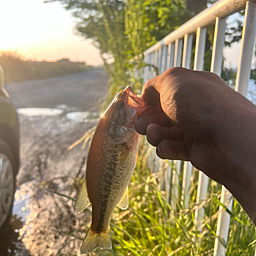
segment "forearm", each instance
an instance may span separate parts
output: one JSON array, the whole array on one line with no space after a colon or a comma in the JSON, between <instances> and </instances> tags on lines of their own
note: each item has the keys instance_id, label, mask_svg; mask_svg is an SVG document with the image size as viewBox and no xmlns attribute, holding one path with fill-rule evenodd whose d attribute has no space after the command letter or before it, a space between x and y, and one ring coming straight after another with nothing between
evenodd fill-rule
<instances>
[{"instance_id":1,"label":"forearm","mask_svg":"<svg viewBox=\"0 0 256 256\"><path fill-rule=\"evenodd\" d=\"M236 198L256 225L256 131L256 107L240 95L235 94L235 103L227 113L223 113L222 119L215 130L215 141L219 154L219 166L221 172L218 173L220 181L233 195Z\"/></svg>"}]
</instances>

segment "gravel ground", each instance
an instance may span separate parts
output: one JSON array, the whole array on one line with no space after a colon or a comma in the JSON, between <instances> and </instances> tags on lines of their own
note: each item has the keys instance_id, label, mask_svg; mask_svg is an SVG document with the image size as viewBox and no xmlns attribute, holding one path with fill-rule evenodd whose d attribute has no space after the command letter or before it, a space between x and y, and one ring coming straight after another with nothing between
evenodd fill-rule
<instances>
[{"instance_id":1,"label":"gravel ground","mask_svg":"<svg viewBox=\"0 0 256 256\"><path fill-rule=\"evenodd\" d=\"M85 171L88 146L82 151L81 144L68 151L69 146L83 136L86 131L96 125L95 120L87 120L83 122L68 119L66 114L75 111L88 111L92 110L100 116L101 106L107 93L107 86L108 78L103 70L93 70L88 73L68 76L61 78L49 79L35 82L35 87L31 86L32 82L9 85L7 89L17 108L23 107L45 107L49 106L62 109L64 113L54 116L31 116L19 115L20 121L21 145L21 165L17 180L16 200L12 222L13 229L8 240L8 247L0 250L0 255L36 255L40 256L61 255L80 255L81 238L85 235L84 223L90 223L90 215L85 213L77 215L74 210L74 202L62 196L57 195L49 191L55 191L71 197L76 197L78 192L76 180L83 177ZM60 101L57 91L55 103L51 93L51 103L48 95L43 95L44 87L49 85L52 81L52 86L56 85L61 92L66 91L68 95L72 85L79 97L78 102L73 94L70 99L66 94L62 97L68 101ZM39 100L32 99L28 94L32 95L34 88L40 89L41 95L34 93ZM83 92L86 103L82 102ZM44 105L43 97L48 98ZM30 94L25 88L29 87ZM50 90L44 90L48 94ZM81 86L73 86L79 84ZM59 87L61 85L64 89Z\"/></svg>"}]
</instances>

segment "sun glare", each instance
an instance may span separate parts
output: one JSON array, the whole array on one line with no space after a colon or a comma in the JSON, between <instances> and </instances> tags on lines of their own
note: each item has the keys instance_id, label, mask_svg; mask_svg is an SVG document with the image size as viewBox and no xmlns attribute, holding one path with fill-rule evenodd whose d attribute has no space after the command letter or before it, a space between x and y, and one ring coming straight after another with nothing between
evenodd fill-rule
<instances>
[{"instance_id":1,"label":"sun glare","mask_svg":"<svg viewBox=\"0 0 256 256\"><path fill-rule=\"evenodd\" d=\"M92 46L90 42L83 40L83 38L74 35L75 22L73 17L71 17L71 13L66 11L58 2L45 4L43 0L22 0L2 1L0 0L0 51L16 51L27 59L42 61L42 60L55 61L64 58L68 58L73 61L84 61L89 64L96 65L102 64L99 52L99 50Z\"/></svg>"}]
</instances>

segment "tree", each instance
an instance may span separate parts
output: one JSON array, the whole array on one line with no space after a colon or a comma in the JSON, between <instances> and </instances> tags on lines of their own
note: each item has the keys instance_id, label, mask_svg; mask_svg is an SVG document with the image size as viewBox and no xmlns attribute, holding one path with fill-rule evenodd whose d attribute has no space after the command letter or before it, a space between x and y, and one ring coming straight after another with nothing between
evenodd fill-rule
<instances>
[{"instance_id":1,"label":"tree","mask_svg":"<svg viewBox=\"0 0 256 256\"><path fill-rule=\"evenodd\" d=\"M126 60L125 51L126 46L125 23L124 16L125 18L125 10L126 2L122 0L48 0L45 2L59 2L68 10L73 10L73 14L78 20L76 27L78 34L87 39L89 38L93 39L94 44L100 51L103 62L104 62L109 73L114 74L110 76L110 83L115 84L119 81L123 81L124 84L127 84L126 65ZM112 55L115 60L111 67L107 63L106 55Z\"/></svg>"},{"instance_id":2,"label":"tree","mask_svg":"<svg viewBox=\"0 0 256 256\"><path fill-rule=\"evenodd\" d=\"M142 0L138 1L134 0L46 0L46 2L59 2L63 5L65 9L73 11L73 15L77 18L78 22L76 26L77 33L83 37L93 39L94 45L100 49L101 55L107 70L110 75L110 99L119 90L126 85L132 83L134 87L141 87L141 77L136 75L134 71L140 69L145 65L144 60L143 52L152 45L177 28L192 17L207 7L207 2L212 3L216 0ZM209 29L207 38L205 67L208 69L210 65L212 39L213 29ZM106 54L113 56L114 61L109 65L106 58ZM230 43L235 40L234 36ZM231 31L229 37L233 36Z\"/></svg>"},{"instance_id":3,"label":"tree","mask_svg":"<svg viewBox=\"0 0 256 256\"><path fill-rule=\"evenodd\" d=\"M131 0L48 0L45 2L59 2L68 10L73 10L73 14L78 20L76 28L78 33L83 37L93 39L94 43L100 50L102 58L110 75L111 97L118 90L132 81L134 68L143 65L143 52L150 46L181 25L184 21L188 20L191 16L186 8L185 0L143 0L139 1ZM113 56L114 62L109 66L105 57L106 53ZM135 61L131 62L132 58Z\"/></svg>"}]
</instances>

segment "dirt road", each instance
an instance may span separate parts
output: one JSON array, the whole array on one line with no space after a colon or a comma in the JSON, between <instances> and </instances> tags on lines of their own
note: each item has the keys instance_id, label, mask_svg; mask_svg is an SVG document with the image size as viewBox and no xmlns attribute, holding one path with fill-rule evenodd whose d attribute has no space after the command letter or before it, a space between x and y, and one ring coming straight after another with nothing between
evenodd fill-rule
<instances>
[{"instance_id":1,"label":"dirt road","mask_svg":"<svg viewBox=\"0 0 256 256\"><path fill-rule=\"evenodd\" d=\"M78 216L74 211L74 202L64 197L54 194L50 190L73 197L77 197L76 178L80 178L84 175L87 149L83 150L78 146L68 152L67 148L80 138L85 132L96 124L104 97L107 93L107 87L108 77L103 70L90 70L84 73L44 80L32 81L5 86L17 108L55 108L61 110L60 114L53 116L40 115L36 116L19 115L20 121L21 143L21 167L17 177L18 187L16 194L16 202L14 206L13 223L14 229L19 229L19 238L13 241L7 248L0 250L8 255L79 255L79 248L81 241L75 237L81 237L85 235L83 226L84 218L89 221L88 216L84 214ZM87 116L82 122L76 118L86 110ZM66 115L75 112L71 119Z\"/></svg>"}]
</instances>

